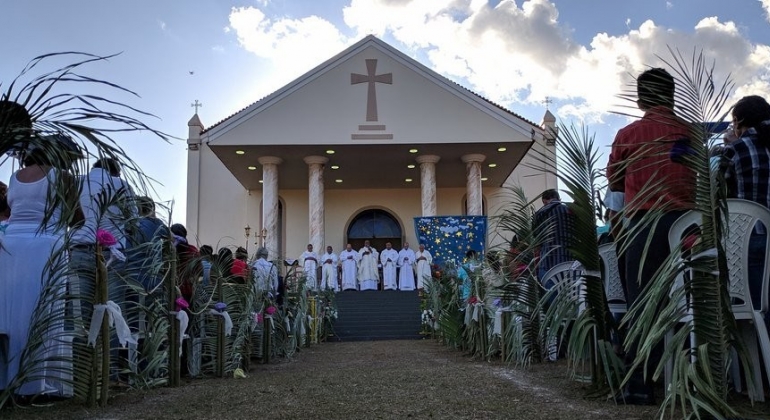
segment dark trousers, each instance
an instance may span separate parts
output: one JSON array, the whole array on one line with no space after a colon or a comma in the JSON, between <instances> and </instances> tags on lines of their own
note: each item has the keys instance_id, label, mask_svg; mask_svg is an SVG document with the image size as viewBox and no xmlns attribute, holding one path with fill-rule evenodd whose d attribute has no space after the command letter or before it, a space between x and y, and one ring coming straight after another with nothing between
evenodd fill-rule
<instances>
[{"instance_id":1,"label":"dark trousers","mask_svg":"<svg viewBox=\"0 0 770 420\"><path fill-rule=\"evenodd\" d=\"M629 308L633 307L644 289L652 280L656 271L668 257L670 253L668 237L669 231L673 223L685 212L680 210L666 213L659 219L657 224L647 226L636 235L629 239L628 247L624 256L625 260L625 269L627 301ZM651 353L645 380L645 372L642 371L643 367L637 369L633 374L629 382L629 391L635 393L652 393L652 376L660 360L662 353L662 343L658 343ZM639 343L633 342L626 349L625 361L627 367L631 367L636 357ZM637 213L630 221L628 229L634 229L645 215ZM629 329L633 328L636 320L631 318ZM650 245L645 256L645 247L649 240Z\"/></svg>"}]
</instances>

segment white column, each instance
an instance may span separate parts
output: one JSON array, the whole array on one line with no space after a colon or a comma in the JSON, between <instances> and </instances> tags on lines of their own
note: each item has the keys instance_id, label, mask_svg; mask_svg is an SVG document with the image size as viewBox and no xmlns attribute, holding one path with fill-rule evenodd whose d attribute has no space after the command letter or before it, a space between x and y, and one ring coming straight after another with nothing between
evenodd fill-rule
<instances>
[{"instance_id":1,"label":"white column","mask_svg":"<svg viewBox=\"0 0 770 420\"><path fill-rule=\"evenodd\" d=\"M282 158L271 156L263 156L258 158L258 161L262 166L263 173L262 178L262 199L263 203L262 220L262 225L265 230L266 235L264 241L264 246L268 249L270 259L281 257L278 247L279 228L278 221L279 217L278 212L278 165L282 163Z\"/></svg>"},{"instance_id":2,"label":"white column","mask_svg":"<svg viewBox=\"0 0 770 420\"><path fill-rule=\"evenodd\" d=\"M420 164L421 188L422 216L435 216L437 213L436 175L436 165L439 161L440 157L436 155L421 155L416 158L416 162Z\"/></svg>"},{"instance_id":3,"label":"white column","mask_svg":"<svg viewBox=\"0 0 770 420\"><path fill-rule=\"evenodd\" d=\"M461 157L462 161L466 163L467 189L467 215L472 216L479 215L483 215L483 200L481 174L481 163L485 160L486 156L482 154L468 154Z\"/></svg>"},{"instance_id":4,"label":"white column","mask_svg":"<svg viewBox=\"0 0 770 420\"><path fill-rule=\"evenodd\" d=\"M308 165L309 217L309 243L313 245L314 249L319 255L323 254L325 247L325 233L324 224L325 220L324 191L324 180L323 176L324 166L328 161L328 158L321 156L306 156L303 161Z\"/></svg>"}]
</instances>

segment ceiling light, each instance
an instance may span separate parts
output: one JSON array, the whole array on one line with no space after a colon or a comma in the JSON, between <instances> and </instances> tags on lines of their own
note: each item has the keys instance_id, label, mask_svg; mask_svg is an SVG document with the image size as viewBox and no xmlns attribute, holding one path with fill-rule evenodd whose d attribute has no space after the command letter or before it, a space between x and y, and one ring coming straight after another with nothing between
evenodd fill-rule
<instances>
[{"instance_id":1,"label":"ceiling light","mask_svg":"<svg viewBox=\"0 0 770 420\"><path fill-rule=\"evenodd\" d=\"M237 150L234 152L238 155L244 155L245 153L245 151L241 150Z\"/></svg>"},{"instance_id":2,"label":"ceiling light","mask_svg":"<svg viewBox=\"0 0 770 420\"><path fill-rule=\"evenodd\" d=\"M414 164L410 164L406 166L408 167L406 168L413 169L416 167Z\"/></svg>"},{"instance_id":3,"label":"ceiling light","mask_svg":"<svg viewBox=\"0 0 770 420\"><path fill-rule=\"evenodd\" d=\"M508 149L505 147L500 147L496 150L499 152L504 152Z\"/></svg>"},{"instance_id":4,"label":"ceiling light","mask_svg":"<svg viewBox=\"0 0 770 420\"><path fill-rule=\"evenodd\" d=\"M481 181L486 181L489 179L487 177L483 177L482 176Z\"/></svg>"},{"instance_id":5,"label":"ceiling light","mask_svg":"<svg viewBox=\"0 0 770 420\"><path fill-rule=\"evenodd\" d=\"M498 165L495 163L491 163L487 166L490 168L494 168Z\"/></svg>"},{"instance_id":6,"label":"ceiling light","mask_svg":"<svg viewBox=\"0 0 770 420\"><path fill-rule=\"evenodd\" d=\"M257 181L261 184L263 183L263 180L261 180Z\"/></svg>"},{"instance_id":7,"label":"ceiling light","mask_svg":"<svg viewBox=\"0 0 770 420\"><path fill-rule=\"evenodd\" d=\"M256 170L258 168L255 166L249 166L248 169L252 171Z\"/></svg>"},{"instance_id":8,"label":"ceiling light","mask_svg":"<svg viewBox=\"0 0 770 420\"><path fill-rule=\"evenodd\" d=\"M337 183L341 183L344 181L341 179L336 179L335 182Z\"/></svg>"},{"instance_id":9,"label":"ceiling light","mask_svg":"<svg viewBox=\"0 0 770 420\"><path fill-rule=\"evenodd\" d=\"M332 164L331 169L336 170L340 168L338 165L333 165Z\"/></svg>"},{"instance_id":10,"label":"ceiling light","mask_svg":"<svg viewBox=\"0 0 770 420\"><path fill-rule=\"evenodd\" d=\"M410 148L409 153L415 154L416 153L418 153L418 149L411 149Z\"/></svg>"},{"instance_id":11,"label":"ceiling light","mask_svg":"<svg viewBox=\"0 0 770 420\"><path fill-rule=\"evenodd\" d=\"M414 181L410 178L406 178L405 181L406 182L408 183Z\"/></svg>"},{"instance_id":12,"label":"ceiling light","mask_svg":"<svg viewBox=\"0 0 770 420\"><path fill-rule=\"evenodd\" d=\"M328 150L326 150L326 154L329 154L330 155L335 153L335 151L330 149Z\"/></svg>"}]
</instances>

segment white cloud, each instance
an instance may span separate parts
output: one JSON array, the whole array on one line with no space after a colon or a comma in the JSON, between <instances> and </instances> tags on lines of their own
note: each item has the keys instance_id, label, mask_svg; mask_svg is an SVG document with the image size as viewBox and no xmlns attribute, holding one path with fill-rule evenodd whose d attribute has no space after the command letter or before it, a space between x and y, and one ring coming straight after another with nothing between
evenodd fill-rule
<instances>
[{"instance_id":1,"label":"white cloud","mask_svg":"<svg viewBox=\"0 0 770 420\"><path fill-rule=\"evenodd\" d=\"M765 17L770 23L770 0L759 0L760 3L765 12Z\"/></svg>"},{"instance_id":2,"label":"white cloud","mask_svg":"<svg viewBox=\"0 0 770 420\"><path fill-rule=\"evenodd\" d=\"M342 11L346 24L358 31L359 37L371 33L381 36L387 32L414 52L423 50L430 61L429 66L451 78L465 80L470 88L494 100L513 106L517 102L538 103L547 95L557 99L563 105L558 109L559 115L595 119L627 102L616 97L628 88L633 76L650 66L662 66L661 57L670 61L669 45L680 50L687 59L695 49L702 49L706 59L717 61L717 76L724 78L730 73L738 88L736 94L750 89L756 94L770 94L770 59L765 45L753 45L739 31L733 22L721 22L715 17L703 19L688 33L657 26L651 19L621 35L596 34L589 45L580 45L572 38L572 29L559 21L559 13L555 5L547 0L528 0L518 5L512 0L504 0L492 9L486 1L464 0L436 0L429 2L414 0L354 0Z\"/></svg>"},{"instance_id":3,"label":"white cloud","mask_svg":"<svg viewBox=\"0 0 770 420\"><path fill-rule=\"evenodd\" d=\"M215 45L211 47L212 51L216 53L224 53L225 51L224 47L220 45Z\"/></svg>"},{"instance_id":4,"label":"white cloud","mask_svg":"<svg viewBox=\"0 0 770 420\"><path fill-rule=\"evenodd\" d=\"M666 8L667 10L671 10L674 6L674 4L670 1L666 1Z\"/></svg>"},{"instance_id":5,"label":"white cloud","mask_svg":"<svg viewBox=\"0 0 770 420\"><path fill-rule=\"evenodd\" d=\"M157 20L158 24L161 30L165 31L167 27L167 24L162 20Z\"/></svg>"},{"instance_id":6,"label":"white cloud","mask_svg":"<svg viewBox=\"0 0 770 420\"><path fill-rule=\"evenodd\" d=\"M707 60L716 62L717 77L724 79L729 73L736 84L736 95L750 93L770 96L770 47L751 43L732 22L721 22L715 17L704 18L689 31L681 32L660 26L648 19L632 29L627 18L628 33L616 35L597 33L588 45L581 45L572 37L572 29L560 21L556 5L547 0L526 0L519 5L513 0L503 0L494 8L485 0L353 0L343 10L344 22L357 33L350 39L328 21L316 16L297 19L267 17L261 10L253 7L232 8L229 27L236 33L241 45L258 56L272 61L286 82L327 59L369 33L381 37L387 34L405 46L408 54L415 56L419 53L427 57L429 67L465 85L490 99L515 108L517 103L539 103L547 96L557 99L561 105L557 110L560 116L598 120L608 112L628 103L617 96L628 89L633 76L650 66L663 66L660 56L670 60L669 46L676 48L688 59L694 50L702 49ZM764 8L770 5L770 0L762 0Z\"/></svg>"},{"instance_id":7,"label":"white cloud","mask_svg":"<svg viewBox=\"0 0 770 420\"><path fill-rule=\"evenodd\" d=\"M341 51L353 41L346 37L331 23L317 16L311 16L299 19L278 18L274 19L266 16L260 9L252 7L232 8L229 18L230 27L235 33L241 46L259 57L270 60L275 67L280 70L282 81L287 82L305 72Z\"/></svg>"}]
</instances>

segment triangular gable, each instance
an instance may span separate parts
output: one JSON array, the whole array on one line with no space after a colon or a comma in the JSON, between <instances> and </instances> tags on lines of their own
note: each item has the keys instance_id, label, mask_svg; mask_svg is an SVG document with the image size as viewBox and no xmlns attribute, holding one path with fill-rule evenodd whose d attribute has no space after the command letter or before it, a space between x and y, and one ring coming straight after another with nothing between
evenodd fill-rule
<instances>
[{"instance_id":1,"label":"triangular gable","mask_svg":"<svg viewBox=\"0 0 770 420\"><path fill-rule=\"evenodd\" d=\"M264 144L299 144L308 143L339 144L357 140L367 141L387 140L397 143L420 142L460 142L531 141L542 130L535 124L438 74L379 39L370 35L275 92L208 128L202 135L211 145ZM387 76L389 69L396 73L391 86L387 86L387 77L375 84L380 112L378 121L369 121L367 105L362 98L367 97L367 83L365 77L372 60L378 75Z\"/></svg>"}]
</instances>

